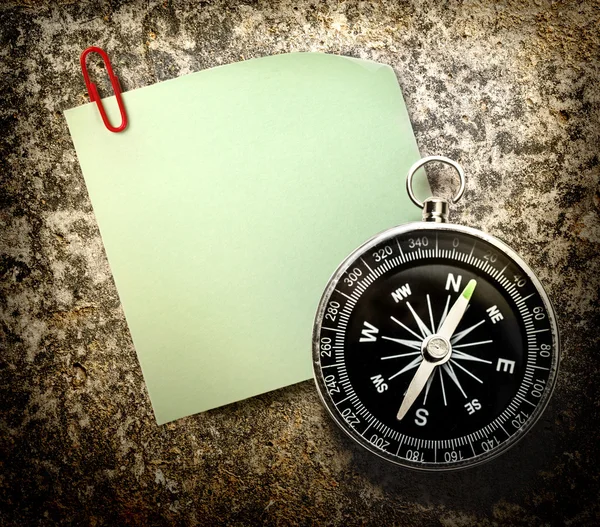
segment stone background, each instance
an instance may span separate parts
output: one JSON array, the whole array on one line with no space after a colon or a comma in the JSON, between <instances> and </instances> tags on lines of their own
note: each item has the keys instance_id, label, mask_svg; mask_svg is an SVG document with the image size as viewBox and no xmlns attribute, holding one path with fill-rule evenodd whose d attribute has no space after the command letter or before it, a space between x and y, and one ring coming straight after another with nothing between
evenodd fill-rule
<instances>
[{"instance_id":1,"label":"stone background","mask_svg":"<svg viewBox=\"0 0 600 527\"><path fill-rule=\"evenodd\" d=\"M0 9L0 524L25 526L65 524L99 526L144 525L600 525L598 469L600 354L600 204L598 147L600 138L599 1L409 2L305 1L68 1L22 0L3 2ZM154 422L151 407L62 111L88 101L78 62L79 53L90 44L107 49L125 91L221 64L277 53L311 50L348 55L390 64L398 75L422 154L446 154L462 163L468 174L466 198L455 209L454 220L495 234L521 253L541 278L555 304L562 334L563 356L558 386L548 410L526 439L496 462L458 473L422 474L391 466L356 448L327 417L311 381L159 427Z\"/></svg>"}]
</instances>

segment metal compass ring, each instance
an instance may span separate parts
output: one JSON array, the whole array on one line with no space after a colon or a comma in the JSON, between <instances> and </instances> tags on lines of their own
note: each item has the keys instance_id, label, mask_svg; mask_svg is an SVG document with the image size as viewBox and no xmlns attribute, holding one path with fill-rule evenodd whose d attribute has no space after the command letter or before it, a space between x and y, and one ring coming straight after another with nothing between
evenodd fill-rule
<instances>
[{"instance_id":1,"label":"metal compass ring","mask_svg":"<svg viewBox=\"0 0 600 527\"><path fill-rule=\"evenodd\" d=\"M412 187L412 182L415 172L426 164L432 162L440 162L452 166L458 173L460 182L458 191L450 201L452 204L456 204L461 198L465 189L465 176L464 171L460 165L455 161L449 158L442 156L429 156L419 160L410 168L407 176L406 185L408 193L410 198L418 207L423 208L424 206L423 202L419 201L414 194Z\"/></svg>"}]
</instances>

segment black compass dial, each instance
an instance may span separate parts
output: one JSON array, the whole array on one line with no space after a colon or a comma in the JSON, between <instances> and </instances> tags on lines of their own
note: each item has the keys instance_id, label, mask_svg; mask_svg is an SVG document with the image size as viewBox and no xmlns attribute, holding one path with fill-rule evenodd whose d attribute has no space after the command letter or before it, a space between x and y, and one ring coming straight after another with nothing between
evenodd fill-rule
<instances>
[{"instance_id":1,"label":"black compass dial","mask_svg":"<svg viewBox=\"0 0 600 527\"><path fill-rule=\"evenodd\" d=\"M467 466L487 460L515 443L538 418L552 391L558 363L558 345L553 312L545 294L532 272L512 251L498 241L472 229L448 225L414 224L386 231L357 250L340 267L328 285L320 305L315 325L313 353L317 385L325 404L336 421L360 445L389 460L407 466L432 470Z\"/></svg>"}]
</instances>

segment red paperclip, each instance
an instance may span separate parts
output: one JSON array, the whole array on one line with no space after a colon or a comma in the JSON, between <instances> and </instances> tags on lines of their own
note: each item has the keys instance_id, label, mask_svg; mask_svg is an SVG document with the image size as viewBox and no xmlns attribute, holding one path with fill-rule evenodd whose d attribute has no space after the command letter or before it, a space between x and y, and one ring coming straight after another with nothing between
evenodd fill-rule
<instances>
[{"instance_id":1,"label":"red paperclip","mask_svg":"<svg viewBox=\"0 0 600 527\"><path fill-rule=\"evenodd\" d=\"M83 75L86 86L91 102L96 102L103 121L108 130L115 133L123 131L127 125L127 117L121 95L121 89L119 81L112 69L110 61L105 51L98 47L93 46L84 50L80 57L80 61ZM107 116L97 89L96 84L91 82L89 76L86 65L86 60L88 53L97 52L102 58L105 64L112 87L114 91L121 116L122 123L117 127L112 126Z\"/></svg>"}]
</instances>

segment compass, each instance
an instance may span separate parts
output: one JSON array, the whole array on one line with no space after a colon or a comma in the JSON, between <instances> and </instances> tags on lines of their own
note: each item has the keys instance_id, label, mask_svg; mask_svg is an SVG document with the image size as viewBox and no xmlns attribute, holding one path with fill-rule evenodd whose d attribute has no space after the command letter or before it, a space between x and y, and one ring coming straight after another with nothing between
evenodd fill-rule
<instances>
[{"instance_id":1,"label":"compass","mask_svg":"<svg viewBox=\"0 0 600 527\"><path fill-rule=\"evenodd\" d=\"M440 161L456 168L462 185L451 203L459 200L464 190L464 172L456 162L441 156L421 159L408 171L407 186L411 199L423 209L423 221L395 227L376 235L349 255L331 277L318 307L313 334L313 360L316 383L321 398L335 422L359 445L390 462L416 469L444 470L468 467L492 459L518 442L536 422L549 401L556 379L560 352L556 320L550 301L536 275L514 251L494 237L470 227L447 223L449 202L433 197L422 203L415 198L411 185L413 174L429 161Z\"/></svg>"}]
</instances>

